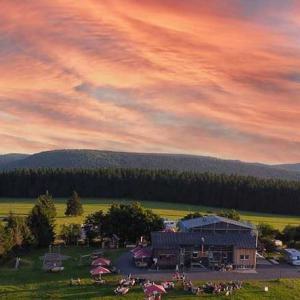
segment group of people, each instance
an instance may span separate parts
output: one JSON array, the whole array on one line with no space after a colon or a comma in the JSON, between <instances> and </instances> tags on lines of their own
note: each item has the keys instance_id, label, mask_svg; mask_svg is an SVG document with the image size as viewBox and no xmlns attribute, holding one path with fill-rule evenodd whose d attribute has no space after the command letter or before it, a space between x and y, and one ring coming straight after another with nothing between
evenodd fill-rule
<instances>
[{"instance_id":1,"label":"group of people","mask_svg":"<svg viewBox=\"0 0 300 300\"><path fill-rule=\"evenodd\" d=\"M119 281L119 285L117 287L114 291L115 294L118 295L124 295L128 293L131 287L137 284L136 279L131 277L131 274L128 275L128 277L124 278L123 278Z\"/></svg>"},{"instance_id":2,"label":"group of people","mask_svg":"<svg viewBox=\"0 0 300 300\"><path fill-rule=\"evenodd\" d=\"M148 283L149 281L143 278L135 278L130 275L132 274L129 274L126 278L122 278L119 282L119 284L115 290L114 289L115 294L121 295L125 295L126 294L129 292L130 288L136 285L142 285L142 286Z\"/></svg>"},{"instance_id":3,"label":"group of people","mask_svg":"<svg viewBox=\"0 0 300 300\"><path fill-rule=\"evenodd\" d=\"M141 286L145 292L149 286L150 287L157 284L153 282L144 278L134 277L132 277L130 273L127 277L123 278L119 281L118 285L114 292L117 295L124 295L128 293L133 286ZM174 288L175 287L175 283L171 281L163 281L165 282L161 282L160 286L162 286L165 290L169 290ZM149 299L153 299L151 297L153 296L155 300L158 298L156 296L157 292L155 295L151 295L150 294Z\"/></svg>"},{"instance_id":4,"label":"group of people","mask_svg":"<svg viewBox=\"0 0 300 300\"><path fill-rule=\"evenodd\" d=\"M199 287L194 286L192 282L190 281L184 281L183 283L184 289L185 291L189 291L196 295L200 295L204 293L213 294L220 295L218 294L223 294L227 296L231 295L232 294L234 290L240 289L242 286L242 282L240 281L235 281L223 282L217 283L209 282Z\"/></svg>"},{"instance_id":5,"label":"group of people","mask_svg":"<svg viewBox=\"0 0 300 300\"><path fill-rule=\"evenodd\" d=\"M208 282L200 286L195 286L191 280L187 280L185 274L177 272L173 276L174 280L182 282L183 289L188 292L190 292L195 295L201 295L205 293L209 294L222 295L230 296L235 290L242 288L242 281L217 282ZM118 295L124 295L128 293L131 287L136 285L140 285L145 290L150 286L155 285L155 283L150 281L143 278L133 278L130 273L126 278L120 279L118 287L113 291ZM175 283L172 281L167 281L159 283L165 290L169 290L175 288ZM151 299L152 295L148 298ZM152 298L156 300L158 298Z\"/></svg>"},{"instance_id":6,"label":"group of people","mask_svg":"<svg viewBox=\"0 0 300 300\"><path fill-rule=\"evenodd\" d=\"M233 269L233 265L231 264L216 264L213 268L214 270L219 271L232 271Z\"/></svg>"},{"instance_id":7,"label":"group of people","mask_svg":"<svg viewBox=\"0 0 300 300\"><path fill-rule=\"evenodd\" d=\"M181 273L177 271L177 272L173 274L173 279L177 281L181 281L179 280L184 281L185 281L185 277L186 278L184 273Z\"/></svg>"}]
</instances>

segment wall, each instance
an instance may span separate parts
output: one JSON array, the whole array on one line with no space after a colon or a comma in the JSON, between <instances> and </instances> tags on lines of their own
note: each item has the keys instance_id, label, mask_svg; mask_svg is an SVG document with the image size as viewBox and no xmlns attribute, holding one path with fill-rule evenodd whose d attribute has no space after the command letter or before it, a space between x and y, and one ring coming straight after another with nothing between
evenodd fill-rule
<instances>
[{"instance_id":1,"label":"wall","mask_svg":"<svg viewBox=\"0 0 300 300\"><path fill-rule=\"evenodd\" d=\"M153 256L154 258L158 258L158 266L161 267L175 267L178 263L179 265L179 251L176 249L154 249L153 252ZM166 256L164 255L169 255L169 258L166 257L162 258L159 256Z\"/></svg>"},{"instance_id":2,"label":"wall","mask_svg":"<svg viewBox=\"0 0 300 300\"><path fill-rule=\"evenodd\" d=\"M245 268L255 268L256 266L256 249L241 249L235 248L234 251L233 256L234 266L235 264L237 268L247 267ZM249 259L247 260L242 260L240 259L240 255L249 255Z\"/></svg>"}]
</instances>

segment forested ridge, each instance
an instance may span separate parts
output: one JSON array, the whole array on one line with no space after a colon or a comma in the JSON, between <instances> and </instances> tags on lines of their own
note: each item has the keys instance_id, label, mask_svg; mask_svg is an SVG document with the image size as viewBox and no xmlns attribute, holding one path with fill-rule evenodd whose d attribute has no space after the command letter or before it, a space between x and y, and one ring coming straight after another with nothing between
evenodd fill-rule
<instances>
[{"instance_id":1,"label":"forested ridge","mask_svg":"<svg viewBox=\"0 0 300 300\"><path fill-rule=\"evenodd\" d=\"M262 178L271 178L293 180L300 180L300 173L295 170L286 170L284 165L275 166L257 163L251 163L235 160L220 159L212 157L192 155L153 153L113 152L115 151L94 150L74 149L56 150L42 152L30 155L0 155L0 170L29 169L49 168L78 169L118 168L133 169L147 169L151 170L160 169L170 170L182 172L210 172L218 174L235 174L245 176L252 176Z\"/></svg>"},{"instance_id":2,"label":"forested ridge","mask_svg":"<svg viewBox=\"0 0 300 300\"><path fill-rule=\"evenodd\" d=\"M185 203L253 211L300 215L300 182L270 179L260 179L253 177L247 177L235 175L227 175L207 173L179 172L166 170L118 169L37 169L33 170L20 170L0 172L0 197L36 197L47 190L55 197L67 197L75 190L83 197L129 198L143 200L163 201L177 203Z\"/></svg>"}]
</instances>

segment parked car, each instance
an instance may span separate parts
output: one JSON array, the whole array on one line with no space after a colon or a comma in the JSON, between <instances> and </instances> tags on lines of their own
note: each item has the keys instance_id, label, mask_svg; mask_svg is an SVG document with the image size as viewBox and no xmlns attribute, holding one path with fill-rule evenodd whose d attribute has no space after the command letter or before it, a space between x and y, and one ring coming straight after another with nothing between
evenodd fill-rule
<instances>
[{"instance_id":1,"label":"parked car","mask_svg":"<svg viewBox=\"0 0 300 300\"><path fill-rule=\"evenodd\" d=\"M169 220L165 219L164 222L164 228L167 229L176 229L177 223L177 222L173 220Z\"/></svg>"},{"instance_id":2,"label":"parked car","mask_svg":"<svg viewBox=\"0 0 300 300\"><path fill-rule=\"evenodd\" d=\"M290 264L297 266L300 266L300 251L297 250L292 248L286 248L288 249L284 249L283 254L284 252L284 257L285 261L289 263Z\"/></svg>"}]
</instances>

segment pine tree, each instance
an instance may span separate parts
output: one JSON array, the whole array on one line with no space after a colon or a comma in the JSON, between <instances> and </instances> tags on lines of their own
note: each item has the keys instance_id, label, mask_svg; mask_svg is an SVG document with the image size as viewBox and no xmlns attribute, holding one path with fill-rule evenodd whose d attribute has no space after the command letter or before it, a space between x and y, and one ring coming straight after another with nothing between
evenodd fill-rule
<instances>
[{"instance_id":1,"label":"pine tree","mask_svg":"<svg viewBox=\"0 0 300 300\"><path fill-rule=\"evenodd\" d=\"M41 206L43 208L43 212L51 219L53 219L55 218L57 214L53 199L51 195L50 195L48 191L45 191L47 192L43 195L40 195L37 200L40 207Z\"/></svg>"},{"instance_id":2,"label":"pine tree","mask_svg":"<svg viewBox=\"0 0 300 300\"><path fill-rule=\"evenodd\" d=\"M56 213L56 211L52 197L47 193L38 197L37 202L33 208L28 218L28 223L31 231L34 236L36 241L39 246L48 246L54 240L55 236L54 228L54 224Z\"/></svg>"},{"instance_id":3,"label":"pine tree","mask_svg":"<svg viewBox=\"0 0 300 300\"><path fill-rule=\"evenodd\" d=\"M24 247L29 246L34 244L34 238L28 225L25 217L17 216L11 213L10 213L6 220L6 227L7 231L9 231L14 247Z\"/></svg>"},{"instance_id":4,"label":"pine tree","mask_svg":"<svg viewBox=\"0 0 300 300\"><path fill-rule=\"evenodd\" d=\"M10 252L14 245L13 242L12 234L11 233L9 229L8 231L0 221L0 260L4 257Z\"/></svg>"},{"instance_id":5,"label":"pine tree","mask_svg":"<svg viewBox=\"0 0 300 300\"><path fill-rule=\"evenodd\" d=\"M79 216L83 214L83 209L82 204L80 200L80 198L76 191L74 191L71 198L67 201L67 207L65 213L65 215L70 216Z\"/></svg>"}]
</instances>

